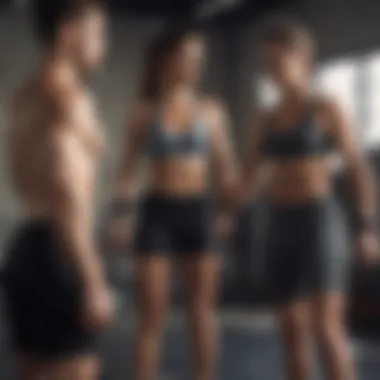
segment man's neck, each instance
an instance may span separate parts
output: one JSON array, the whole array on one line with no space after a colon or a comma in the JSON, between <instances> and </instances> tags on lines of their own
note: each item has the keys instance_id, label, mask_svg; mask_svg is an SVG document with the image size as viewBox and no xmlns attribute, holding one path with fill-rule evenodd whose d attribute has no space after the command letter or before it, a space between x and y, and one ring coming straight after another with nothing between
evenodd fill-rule
<instances>
[{"instance_id":1,"label":"man's neck","mask_svg":"<svg viewBox=\"0 0 380 380\"><path fill-rule=\"evenodd\" d=\"M81 82L80 74L78 69L74 63L66 56L57 52L52 52L47 54L44 60L43 66L43 70L44 74L49 76L52 75L60 82L68 84L77 85Z\"/></svg>"}]
</instances>

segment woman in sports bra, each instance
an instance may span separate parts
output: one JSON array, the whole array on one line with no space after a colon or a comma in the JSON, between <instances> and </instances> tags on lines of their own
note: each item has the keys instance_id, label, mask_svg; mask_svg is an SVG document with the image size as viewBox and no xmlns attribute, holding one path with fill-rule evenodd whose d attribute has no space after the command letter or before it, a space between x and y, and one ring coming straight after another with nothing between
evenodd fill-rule
<instances>
[{"instance_id":1,"label":"woman in sports bra","mask_svg":"<svg viewBox=\"0 0 380 380\"><path fill-rule=\"evenodd\" d=\"M136 347L136 380L146 380L155 378L160 350L160 340L168 306L172 265L172 257L179 261L188 293L188 313L193 340L196 369L195 379L210 380L214 378L214 367L217 357L217 334L214 322L214 313L218 290L219 266L216 243L215 225L228 227L227 205L230 191L235 185L235 166L230 146L227 117L223 108L220 104L201 95L197 87L204 61L205 47L201 36L196 33L187 31L164 34L153 41L146 61L145 78L140 96L133 109L127 128L126 147L116 187L114 210L119 217L113 225L113 235L130 230L130 215L132 204L136 202L137 167L141 157L145 157L147 163L145 178L146 184L143 198L139 207L139 216L134 241L136 264L137 303L139 318ZM214 215L210 197L211 190L210 181L214 173L220 188L220 223L214 223Z\"/></svg>"},{"instance_id":2,"label":"woman in sports bra","mask_svg":"<svg viewBox=\"0 0 380 380\"><path fill-rule=\"evenodd\" d=\"M313 41L307 30L294 23L280 22L269 27L264 34L261 46L261 55L265 72L280 93L280 100L274 108L261 113L255 126L256 134L252 151L244 175L243 198L251 197L252 191L257 193L264 180L268 187L268 197L271 206L267 254L268 278L278 308L281 331L283 335L288 378L294 380L310 379L310 335L315 339L330 379L351 380L355 378L348 342L343 320L346 277L349 264L349 257L341 215L332 196L332 184L329 160L329 150L335 147L341 155L352 183L356 204L356 232L357 250L365 261L370 262L377 258L377 241L375 235L375 195L372 176L368 166L362 156L344 112L330 99L317 98L311 94L311 82L313 63Z\"/></svg>"}]
</instances>

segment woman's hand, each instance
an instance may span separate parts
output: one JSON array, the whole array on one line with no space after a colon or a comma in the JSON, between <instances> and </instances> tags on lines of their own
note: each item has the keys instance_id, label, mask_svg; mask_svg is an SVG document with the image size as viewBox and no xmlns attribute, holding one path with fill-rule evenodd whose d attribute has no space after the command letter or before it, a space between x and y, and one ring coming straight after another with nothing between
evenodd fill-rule
<instances>
[{"instance_id":1,"label":"woman's hand","mask_svg":"<svg viewBox=\"0 0 380 380\"><path fill-rule=\"evenodd\" d=\"M116 218L115 220L111 221L108 227L106 237L106 242L107 248L114 250L121 250L126 246L131 243L133 235L132 232L132 222L130 217L123 218Z\"/></svg>"}]
</instances>

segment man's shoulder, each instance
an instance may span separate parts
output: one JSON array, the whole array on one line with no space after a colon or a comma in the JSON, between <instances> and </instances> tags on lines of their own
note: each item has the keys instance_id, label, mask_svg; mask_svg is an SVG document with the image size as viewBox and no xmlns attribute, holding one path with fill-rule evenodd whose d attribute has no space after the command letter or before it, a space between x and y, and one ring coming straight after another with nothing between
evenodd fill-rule
<instances>
[{"instance_id":1,"label":"man's shoulder","mask_svg":"<svg viewBox=\"0 0 380 380\"><path fill-rule=\"evenodd\" d=\"M76 86L57 80L49 78L46 79L36 78L26 82L15 92L10 104L13 112L15 115L22 113L26 110L38 110L43 111L47 119L51 118L58 121L74 116L80 111L82 112L92 106L92 96L86 91Z\"/></svg>"}]
</instances>

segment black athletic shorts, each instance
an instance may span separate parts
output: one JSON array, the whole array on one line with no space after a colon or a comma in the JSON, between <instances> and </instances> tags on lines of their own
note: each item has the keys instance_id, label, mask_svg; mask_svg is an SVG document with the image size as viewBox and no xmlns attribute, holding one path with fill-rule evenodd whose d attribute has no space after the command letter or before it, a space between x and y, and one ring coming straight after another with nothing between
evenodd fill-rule
<instances>
[{"instance_id":1,"label":"black athletic shorts","mask_svg":"<svg viewBox=\"0 0 380 380\"><path fill-rule=\"evenodd\" d=\"M69 262L62 252L53 230L47 223L31 223L20 228L14 237L6 256L2 274L2 283L5 295L11 334L11 344L14 351L22 354L35 355L43 360L53 360L80 355L96 354L98 346L98 336L93 332L87 330L80 317L80 311L82 303L81 288Z\"/></svg>"},{"instance_id":2,"label":"black athletic shorts","mask_svg":"<svg viewBox=\"0 0 380 380\"><path fill-rule=\"evenodd\" d=\"M342 291L345 287L350 260L350 253L346 231L341 212L334 200L330 199L316 199L302 205L282 206L273 206L270 214L269 233L267 242L268 278L273 297L278 301L287 302L298 298L307 297L333 291Z\"/></svg>"},{"instance_id":3,"label":"black athletic shorts","mask_svg":"<svg viewBox=\"0 0 380 380\"><path fill-rule=\"evenodd\" d=\"M135 250L138 254L147 255L178 253L186 255L191 254L201 254L213 252L215 248L215 241L213 231L213 214L210 200L205 197L195 197L181 198L153 195L145 198L142 202L139 212L139 220L136 233L135 246Z\"/></svg>"}]
</instances>

